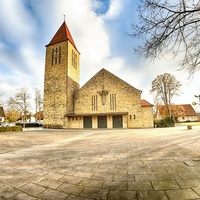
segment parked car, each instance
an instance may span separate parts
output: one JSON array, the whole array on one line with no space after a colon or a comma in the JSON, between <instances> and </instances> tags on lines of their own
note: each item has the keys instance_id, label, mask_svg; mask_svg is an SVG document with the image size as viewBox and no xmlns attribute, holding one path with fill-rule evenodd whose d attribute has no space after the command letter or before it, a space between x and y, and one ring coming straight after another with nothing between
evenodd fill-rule
<instances>
[{"instance_id":1,"label":"parked car","mask_svg":"<svg viewBox=\"0 0 200 200\"><path fill-rule=\"evenodd\" d=\"M3 126L15 126L15 122L4 122L0 125Z\"/></svg>"}]
</instances>

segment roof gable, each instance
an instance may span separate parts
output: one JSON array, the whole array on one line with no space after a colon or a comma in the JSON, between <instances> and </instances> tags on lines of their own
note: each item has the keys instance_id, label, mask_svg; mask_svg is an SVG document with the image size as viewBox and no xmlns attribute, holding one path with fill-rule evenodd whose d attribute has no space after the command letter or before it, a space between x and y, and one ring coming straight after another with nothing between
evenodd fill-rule
<instances>
[{"instance_id":1,"label":"roof gable","mask_svg":"<svg viewBox=\"0 0 200 200\"><path fill-rule=\"evenodd\" d=\"M195 111L191 105L189 104L180 104L178 105L171 105L171 109L173 116L195 116L197 115ZM159 105L158 108L158 110L161 116L165 116L167 108L165 105Z\"/></svg>"},{"instance_id":2,"label":"roof gable","mask_svg":"<svg viewBox=\"0 0 200 200\"><path fill-rule=\"evenodd\" d=\"M73 46L77 49L74 41L70 32L66 23L64 21L63 23L60 27L56 33L53 37L49 44L45 46L48 46L59 43L65 41L69 40Z\"/></svg>"},{"instance_id":3,"label":"roof gable","mask_svg":"<svg viewBox=\"0 0 200 200\"><path fill-rule=\"evenodd\" d=\"M137 89L126 82L110 72L103 68L98 72L87 82L80 88L80 90L85 88L92 84L97 84L97 80L102 84L100 85L104 85L104 81L105 83L105 88L106 86L106 82L112 80L110 79L115 79L120 84L125 84L126 86L139 93L142 93L142 91L138 89Z\"/></svg>"},{"instance_id":4,"label":"roof gable","mask_svg":"<svg viewBox=\"0 0 200 200\"><path fill-rule=\"evenodd\" d=\"M141 101L141 106L144 107L151 107L154 106L147 101L143 99Z\"/></svg>"}]
</instances>

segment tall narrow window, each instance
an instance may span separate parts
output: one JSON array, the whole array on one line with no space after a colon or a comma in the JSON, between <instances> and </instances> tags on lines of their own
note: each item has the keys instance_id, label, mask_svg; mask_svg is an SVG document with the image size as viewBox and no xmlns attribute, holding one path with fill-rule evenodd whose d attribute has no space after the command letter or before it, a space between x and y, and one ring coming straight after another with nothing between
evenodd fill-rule
<instances>
[{"instance_id":1,"label":"tall narrow window","mask_svg":"<svg viewBox=\"0 0 200 200\"><path fill-rule=\"evenodd\" d=\"M97 95L92 95L92 111L96 111L97 109Z\"/></svg>"},{"instance_id":2,"label":"tall narrow window","mask_svg":"<svg viewBox=\"0 0 200 200\"><path fill-rule=\"evenodd\" d=\"M61 62L61 47L59 47L59 65Z\"/></svg>"},{"instance_id":3,"label":"tall narrow window","mask_svg":"<svg viewBox=\"0 0 200 200\"><path fill-rule=\"evenodd\" d=\"M52 49L52 65L54 65L54 49Z\"/></svg>"},{"instance_id":4,"label":"tall narrow window","mask_svg":"<svg viewBox=\"0 0 200 200\"><path fill-rule=\"evenodd\" d=\"M73 67L74 54L73 49L72 52L72 54L71 61Z\"/></svg>"},{"instance_id":5,"label":"tall narrow window","mask_svg":"<svg viewBox=\"0 0 200 200\"><path fill-rule=\"evenodd\" d=\"M52 65L56 65L61 63L61 48L60 46L58 50L58 48L52 49Z\"/></svg>"},{"instance_id":6,"label":"tall narrow window","mask_svg":"<svg viewBox=\"0 0 200 200\"><path fill-rule=\"evenodd\" d=\"M75 54L75 69L77 69L77 54Z\"/></svg>"},{"instance_id":7,"label":"tall narrow window","mask_svg":"<svg viewBox=\"0 0 200 200\"><path fill-rule=\"evenodd\" d=\"M110 94L110 110L116 110L116 94Z\"/></svg>"},{"instance_id":8,"label":"tall narrow window","mask_svg":"<svg viewBox=\"0 0 200 200\"><path fill-rule=\"evenodd\" d=\"M56 47L54 54L54 65L57 65L58 61L58 49Z\"/></svg>"},{"instance_id":9,"label":"tall narrow window","mask_svg":"<svg viewBox=\"0 0 200 200\"><path fill-rule=\"evenodd\" d=\"M75 68L75 64L76 60L75 62L76 56L75 52L74 51L73 60L73 65Z\"/></svg>"}]
</instances>

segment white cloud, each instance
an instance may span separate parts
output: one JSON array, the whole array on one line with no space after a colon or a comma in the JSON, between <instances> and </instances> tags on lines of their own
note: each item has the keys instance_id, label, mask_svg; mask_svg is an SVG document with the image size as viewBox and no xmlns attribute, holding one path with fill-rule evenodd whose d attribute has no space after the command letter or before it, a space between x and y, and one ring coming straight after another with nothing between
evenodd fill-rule
<instances>
[{"instance_id":1,"label":"white cloud","mask_svg":"<svg viewBox=\"0 0 200 200\"><path fill-rule=\"evenodd\" d=\"M119 16L123 7L123 3L125 3L120 0L111 0L111 2L110 7L108 11L103 17L105 19L113 19Z\"/></svg>"},{"instance_id":2,"label":"white cloud","mask_svg":"<svg viewBox=\"0 0 200 200\"><path fill-rule=\"evenodd\" d=\"M152 98L149 92L151 85L151 81L159 74L166 72L170 72L176 75L177 79L181 81L184 85L184 96L180 97L177 102L183 101L189 103L194 94L199 92L200 82L196 76L189 84L186 80L185 72L177 72L177 62L171 62L157 61L153 63L149 63L145 61L138 62L131 51L133 44L132 38L128 38L125 32L124 26L128 26L132 18L127 21L120 21L123 19L122 14L127 19L131 16L134 11L129 7L134 4L132 0L112 0L109 9L105 15L98 16L94 11L94 6L98 7L100 4L94 4L96 0L42 0L38 1L10 0L0 0L0 53L1 57L0 64L0 78L1 82L0 93L4 93L5 98L12 96L16 93L16 89L23 87L28 87L31 91L33 87L43 89L44 72L45 62L45 45L48 44L64 20L63 15L66 15L66 21L77 47L81 54L81 86L102 68L105 68L135 87L143 91L142 98L144 98L152 103ZM25 2L30 4L24 4Z\"/></svg>"},{"instance_id":3,"label":"white cloud","mask_svg":"<svg viewBox=\"0 0 200 200\"><path fill-rule=\"evenodd\" d=\"M12 1L14 0L1 0L0 3L0 21L1 27L0 34L3 35L4 39L10 39L6 42L17 44L15 43L19 43L22 39L23 38L24 40L29 37L34 33L34 24L29 14L28 14L23 6L22 1L18 0Z\"/></svg>"}]
</instances>

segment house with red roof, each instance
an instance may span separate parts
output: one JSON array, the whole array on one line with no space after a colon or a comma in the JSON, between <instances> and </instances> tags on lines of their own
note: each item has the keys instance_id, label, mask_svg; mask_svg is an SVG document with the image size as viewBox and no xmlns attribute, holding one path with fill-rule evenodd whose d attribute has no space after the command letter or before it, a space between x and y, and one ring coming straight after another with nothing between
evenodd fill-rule
<instances>
[{"instance_id":1,"label":"house with red roof","mask_svg":"<svg viewBox=\"0 0 200 200\"><path fill-rule=\"evenodd\" d=\"M181 104L177 105L171 105L169 108L164 105L159 105L157 108L157 113L156 118L158 119L162 119L167 117L168 115L169 117L169 110L170 108L171 115L175 120L177 122L185 122L192 121L190 122L198 121L198 116L194 109L193 108L190 104Z\"/></svg>"}]
</instances>

